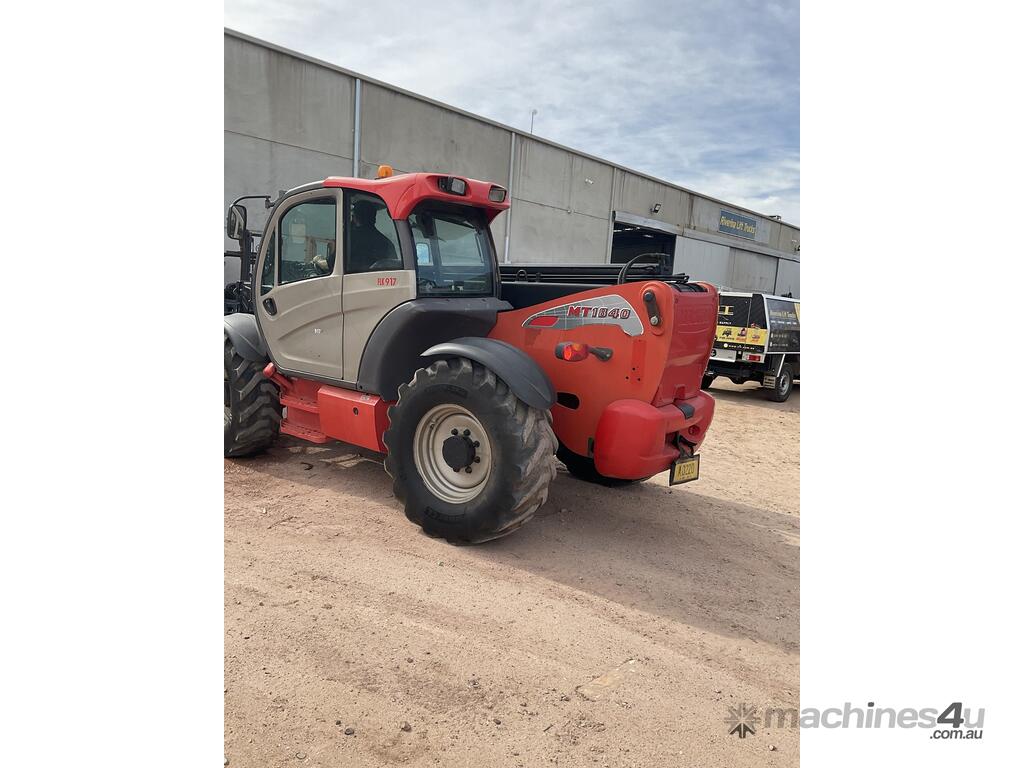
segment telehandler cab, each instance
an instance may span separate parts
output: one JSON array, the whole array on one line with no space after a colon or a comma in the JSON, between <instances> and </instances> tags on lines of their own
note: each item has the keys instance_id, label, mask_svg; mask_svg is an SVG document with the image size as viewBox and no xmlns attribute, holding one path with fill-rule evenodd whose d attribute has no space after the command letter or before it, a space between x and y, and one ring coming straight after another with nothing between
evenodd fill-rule
<instances>
[{"instance_id":1,"label":"telehandler cab","mask_svg":"<svg viewBox=\"0 0 1024 768\"><path fill-rule=\"evenodd\" d=\"M610 485L641 480L668 469L673 484L698 478L700 445L713 418L714 400L699 389L715 336L718 295L714 287L679 276L629 279L626 264L614 285L543 282L502 284L489 223L509 206L506 189L493 183L437 173L392 174L384 165L377 179L333 177L288 190L272 205L262 235L249 231L243 197L229 208L226 227L252 265L252 279L239 306L249 309L225 316L224 456L240 458L266 449L281 432L314 443L338 440L380 453L408 518L430 533L455 542L480 542L506 535L525 523L545 501L558 457L576 477Z\"/></svg>"}]
</instances>

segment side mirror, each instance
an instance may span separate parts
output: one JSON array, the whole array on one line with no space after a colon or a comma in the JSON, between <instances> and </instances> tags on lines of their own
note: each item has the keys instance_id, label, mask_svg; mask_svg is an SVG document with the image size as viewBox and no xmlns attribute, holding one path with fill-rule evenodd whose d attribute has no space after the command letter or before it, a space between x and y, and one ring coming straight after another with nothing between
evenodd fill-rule
<instances>
[{"instance_id":1,"label":"side mirror","mask_svg":"<svg viewBox=\"0 0 1024 768\"><path fill-rule=\"evenodd\" d=\"M226 225L227 234L230 239L237 241L242 241L246 233L247 216L245 207L239 204L231 205L228 211Z\"/></svg>"}]
</instances>

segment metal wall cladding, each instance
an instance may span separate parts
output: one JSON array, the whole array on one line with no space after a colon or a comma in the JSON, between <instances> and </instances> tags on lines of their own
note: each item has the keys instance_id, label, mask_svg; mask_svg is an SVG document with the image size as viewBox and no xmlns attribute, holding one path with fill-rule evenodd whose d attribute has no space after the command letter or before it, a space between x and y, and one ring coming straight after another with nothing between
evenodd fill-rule
<instances>
[{"instance_id":1,"label":"metal wall cladding","mask_svg":"<svg viewBox=\"0 0 1024 768\"><path fill-rule=\"evenodd\" d=\"M235 38L225 36L225 130L351 159L353 155L353 105L354 79L324 67Z\"/></svg>"},{"instance_id":2,"label":"metal wall cladding","mask_svg":"<svg viewBox=\"0 0 1024 768\"><path fill-rule=\"evenodd\" d=\"M779 224L779 233L778 242L772 246L776 249L787 253L798 253L800 242L800 230L785 224Z\"/></svg>"},{"instance_id":3,"label":"metal wall cladding","mask_svg":"<svg viewBox=\"0 0 1024 768\"><path fill-rule=\"evenodd\" d=\"M605 219L609 218L613 168L597 161L520 135L517 139L514 190L514 198L567 211Z\"/></svg>"},{"instance_id":4,"label":"metal wall cladding","mask_svg":"<svg viewBox=\"0 0 1024 768\"><path fill-rule=\"evenodd\" d=\"M784 260L780 260L774 293L778 295L785 295L791 293L794 298L800 298L800 271L798 262Z\"/></svg>"},{"instance_id":5,"label":"metal wall cladding","mask_svg":"<svg viewBox=\"0 0 1024 768\"><path fill-rule=\"evenodd\" d=\"M683 191L638 175L616 169L612 204L613 210L627 212L682 227L689 221L691 214L691 196ZM657 213L651 209L656 205L661 205Z\"/></svg>"},{"instance_id":6,"label":"metal wall cladding","mask_svg":"<svg viewBox=\"0 0 1024 768\"><path fill-rule=\"evenodd\" d=\"M278 192L332 175L351 175L351 158L345 158L251 137L225 132L225 188L224 210L235 199L243 195L266 194L275 200ZM246 201L249 218L249 229L261 229L265 221L267 212L258 201ZM227 239L225 233L225 246L230 250L237 248L237 244Z\"/></svg>"},{"instance_id":7,"label":"metal wall cladding","mask_svg":"<svg viewBox=\"0 0 1024 768\"><path fill-rule=\"evenodd\" d=\"M728 285L732 290L774 293L778 260L774 257L742 250L735 248L730 248Z\"/></svg>"},{"instance_id":8,"label":"metal wall cladding","mask_svg":"<svg viewBox=\"0 0 1024 768\"><path fill-rule=\"evenodd\" d=\"M518 200L514 203L511 223L512 261L519 263L601 263L607 260L605 256L609 234L609 222L605 219L579 214L572 215L563 210Z\"/></svg>"},{"instance_id":9,"label":"metal wall cladding","mask_svg":"<svg viewBox=\"0 0 1024 768\"><path fill-rule=\"evenodd\" d=\"M374 167L380 164L388 164L409 172L445 172L507 185L510 147L510 133L494 126L386 88L363 82L361 104L362 118L360 159Z\"/></svg>"}]
</instances>

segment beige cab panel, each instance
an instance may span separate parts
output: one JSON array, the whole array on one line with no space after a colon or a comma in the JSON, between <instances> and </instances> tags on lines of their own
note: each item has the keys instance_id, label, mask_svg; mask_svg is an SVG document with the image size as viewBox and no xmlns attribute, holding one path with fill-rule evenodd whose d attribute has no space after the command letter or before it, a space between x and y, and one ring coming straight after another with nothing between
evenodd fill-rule
<instances>
[{"instance_id":1,"label":"beige cab panel","mask_svg":"<svg viewBox=\"0 0 1024 768\"><path fill-rule=\"evenodd\" d=\"M348 274L344 278L342 303L344 307L344 380L356 382L364 348L374 329L383 317L395 307L416 297L416 270L389 270L383 271Z\"/></svg>"},{"instance_id":2,"label":"beige cab panel","mask_svg":"<svg viewBox=\"0 0 1024 768\"><path fill-rule=\"evenodd\" d=\"M263 299L272 298L277 306L277 314L272 316L267 313L262 300L259 307L261 327L278 365L287 370L335 379L342 378L342 340L345 326L341 300L343 277L330 276L277 287Z\"/></svg>"},{"instance_id":3,"label":"beige cab panel","mask_svg":"<svg viewBox=\"0 0 1024 768\"><path fill-rule=\"evenodd\" d=\"M255 307L258 321L275 363L285 371L337 380L342 378L343 366L342 354L345 322L342 304L343 278L338 249L343 223L341 213L342 195L337 191L317 190L295 196L270 222L268 242L263 243L254 281L260 285Z\"/></svg>"}]
</instances>

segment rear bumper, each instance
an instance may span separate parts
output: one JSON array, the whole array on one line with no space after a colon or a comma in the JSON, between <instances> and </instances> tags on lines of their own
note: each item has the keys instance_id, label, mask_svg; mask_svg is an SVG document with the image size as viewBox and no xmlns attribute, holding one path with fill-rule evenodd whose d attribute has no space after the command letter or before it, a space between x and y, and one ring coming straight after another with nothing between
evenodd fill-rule
<instances>
[{"instance_id":1,"label":"rear bumper","mask_svg":"<svg viewBox=\"0 0 1024 768\"><path fill-rule=\"evenodd\" d=\"M634 400L625 399L611 402L602 413L595 433L593 454L596 470L605 476L622 479L642 479L666 470L680 455L680 446L691 452L696 452L703 440L714 413L714 399L703 392L699 392L693 397L660 407Z\"/></svg>"}]
</instances>

